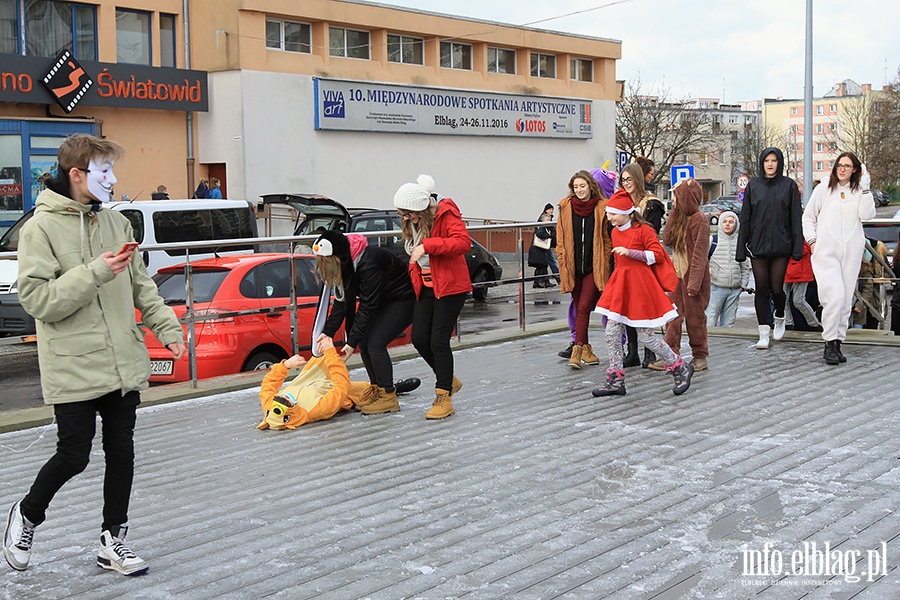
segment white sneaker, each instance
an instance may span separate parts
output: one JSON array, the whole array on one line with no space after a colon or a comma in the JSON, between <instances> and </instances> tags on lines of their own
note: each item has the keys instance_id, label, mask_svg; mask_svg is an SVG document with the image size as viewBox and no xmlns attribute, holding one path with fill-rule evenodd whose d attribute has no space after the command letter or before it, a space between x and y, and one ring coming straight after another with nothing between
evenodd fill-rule
<instances>
[{"instance_id":1,"label":"white sneaker","mask_svg":"<svg viewBox=\"0 0 900 600\"><path fill-rule=\"evenodd\" d=\"M770 329L768 325L758 325L759 336L759 340L756 344L756 349L768 349L770 342Z\"/></svg>"},{"instance_id":2,"label":"white sneaker","mask_svg":"<svg viewBox=\"0 0 900 600\"><path fill-rule=\"evenodd\" d=\"M785 333L786 323L786 317L774 317L774 328L772 336L774 340L778 341L782 339Z\"/></svg>"},{"instance_id":3,"label":"white sneaker","mask_svg":"<svg viewBox=\"0 0 900 600\"><path fill-rule=\"evenodd\" d=\"M124 538L128 528L123 524L120 528L120 537L114 537L108 530L102 531L100 546L97 558L97 565L102 568L116 571L127 576L139 575L145 573L149 570L148 564L136 555L125 545Z\"/></svg>"},{"instance_id":4,"label":"white sneaker","mask_svg":"<svg viewBox=\"0 0 900 600\"><path fill-rule=\"evenodd\" d=\"M4 532L3 553L6 560L11 567L17 570L22 571L26 569L29 563L35 526L24 517L20 509L20 502L15 502L9 512Z\"/></svg>"}]
</instances>

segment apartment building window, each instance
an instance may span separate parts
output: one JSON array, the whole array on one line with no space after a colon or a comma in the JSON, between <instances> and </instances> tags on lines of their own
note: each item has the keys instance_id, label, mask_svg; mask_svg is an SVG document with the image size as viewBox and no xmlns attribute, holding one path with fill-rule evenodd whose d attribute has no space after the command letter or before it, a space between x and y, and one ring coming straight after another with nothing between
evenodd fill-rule
<instances>
[{"instance_id":1,"label":"apartment building window","mask_svg":"<svg viewBox=\"0 0 900 600\"><path fill-rule=\"evenodd\" d=\"M516 74L516 50L488 47L488 72L507 74Z\"/></svg>"},{"instance_id":2,"label":"apartment building window","mask_svg":"<svg viewBox=\"0 0 900 600\"><path fill-rule=\"evenodd\" d=\"M816 108L816 113L817 115L821 115L824 114L824 107L821 105L817 105Z\"/></svg>"},{"instance_id":3,"label":"apartment building window","mask_svg":"<svg viewBox=\"0 0 900 600\"><path fill-rule=\"evenodd\" d=\"M424 65L424 40L420 38L389 34L387 48L387 59L391 62L420 65Z\"/></svg>"},{"instance_id":4,"label":"apartment building window","mask_svg":"<svg viewBox=\"0 0 900 600\"><path fill-rule=\"evenodd\" d=\"M176 67L175 55L176 23L176 15L168 14L160 14L160 44L161 66L168 67Z\"/></svg>"},{"instance_id":5,"label":"apartment building window","mask_svg":"<svg viewBox=\"0 0 900 600\"><path fill-rule=\"evenodd\" d=\"M571 79L586 82L593 82L593 61L589 59L572 58L570 62Z\"/></svg>"},{"instance_id":6,"label":"apartment building window","mask_svg":"<svg viewBox=\"0 0 900 600\"><path fill-rule=\"evenodd\" d=\"M531 53L531 75L536 77L551 78L556 78L556 56L538 53Z\"/></svg>"},{"instance_id":7,"label":"apartment building window","mask_svg":"<svg viewBox=\"0 0 900 600\"><path fill-rule=\"evenodd\" d=\"M790 132L793 133L797 133L798 129L798 126L796 125L791 125L790 128Z\"/></svg>"},{"instance_id":8,"label":"apartment building window","mask_svg":"<svg viewBox=\"0 0 900 600\"><path fill-rule=\"evenodd\" d=\"M721 166L725 165L725 153L724 149L720 149L719 152L719 165Z\"/></svg>"},{"instance_id":9,"label":"apartment building window","mask_svg":"<svg viewBox=\"0 0 900 600\"><path fill-rule=\"evenodd\" d=\"M837 111L837 104L830 104L829 107L829 112L834 113L838 112Z\"/></svg>"},{"instance_id":10,"label":"apartment building window","mask_svg":"<svg viewBox=\"0 0 900 600\"><path fill-rule=\"evenodd\" d=\"M120 9L116 8L116 38L117 62L134 64L151 65L152 50L150 32L150 13L139 11Z\"/></svg>"},{"instance_id":11,"label":"apartment building window","mask_svg":"<svg viewBox=\"0 0 900 600\"><path fill-rule=\"evenodd\" d=\"M790 113L793 117L794 116L798 114L798 107L791 107L790 109Z\"/></svg>"},{"instance_id":12,"label":"apartment building window","mask_svg":"<svg viewBox=\"0 0 900 600\"><path fill-rule=\"evenodd\" d=\"M729 115L729 121L728 119L729 124L737 124L739 121L739 116L737 115Z\"/></svg>"},{"instance_id":13,"label":"apartment building window","mask_svg":"<svg viewBox=\"0 0 900 600\"><path fill-rule=\"evenodd\" d=\"M819 153L823 152L823 143L819 142L817 142L816 145L816 152L820 152Z\"/></svg>"},{"instance_id":14,"label":"apartment building window","mask_svg":"<svg viewBox=\"0 0 900 600\"><path fill-rule=\"evenodd\" d=\"M832 151L837 151L837 143L835 142L830 142L829 145L829 150Z\"/></svg>"},{"instance_id":15,"label":"apartment building window","mask_svg":"<svg viewBox=\"0 0 900 600\"><path fill-rule=\"evenodd\" d=\"M817 124L816 127L816 133L818 134L822 134L824 131L824 125L822 124Z\"/></svg>"},{"instance_id":16,"label":"apartment building window","mask_svg":"<svg viewBox=\"0 0 900 600\"><path fill-rule=\"evenodd\" d=\"M85 60L97 60L97 48L96 7L79 3L39 0L0 0L0 53L12 53L51 58L55 58L62 50L69 50L77 58ZM24 36L21 36L19 14L24 14ZM24 49L19 45L20 37L24 37Z\"/></svg>"},{"instance_id":17,"label":"apartment building window","mask_svg":"<svg viewBox=\"0 0 900 600\"><path fill-rule=\"evenodd\" d=\"M829 124L829 131L832 132L836 132L837 130L837 125L836 123L833 123Z\"/></svg>"},{"instance_id":18,"label":"apartment building window","mask_svg":"<svg viewBox=\"0 0 900 600\"><path fill-rule=\"evenodd\" d=\"M272 19L266 19L266 47L269 49L311 54L311 25L304 23Z\"/></svg>"},{"instance_id":19,"label":"apartment building window","mask_svg":"<svg viewBox=\"0 0 900 600\"><path fill-rule=\"evenodd\" d=\"M699 154L700 162L701 165L704 166L708 165L708 160L707 151L703 150L701 150Z\"/></svg>"},{"instance_id":20,"label":"apartment building window","mask_svg":"<svg viewBox=\"0 0 900 600\"><path fill-rule=\"evenodd\" d=\"M335 27L330 27L329 32L330 42L329 47L331 56L364 59L368 60L370 56L369 37L369 32Z\"/></svg>"},{"instance_id":21,"label":"apartment building window","mask_svg":"<svg viewBox=\"0 0 900 600\"><path fill-rule=\"evenodd\" d=\"M441 56L440 60L441 67L446 68L468 70L472 70L472 46L467 44L463 44L452 42L441 42L440 47Z\"/></svg>"}]
</instances>

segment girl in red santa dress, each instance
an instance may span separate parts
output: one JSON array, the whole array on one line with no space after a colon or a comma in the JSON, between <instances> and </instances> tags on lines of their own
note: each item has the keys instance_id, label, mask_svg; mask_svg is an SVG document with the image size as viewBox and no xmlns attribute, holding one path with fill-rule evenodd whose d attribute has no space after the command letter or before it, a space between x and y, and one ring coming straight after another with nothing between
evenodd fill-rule
<instances>
[{"instance_id":1,"label":"girl in red santa dress","mask_svg":"<svg viewBox=\"0 0 900 600\"><path fill-rule=\"evenodd\" d=\"M604 386L593 390L593 395L599 397L626 394L624 379L622 334L626 324L636 328L639 343L665 361L667 371L675 377L674 394L679 395L688 390L694 369L672 350L653 329L677 317L677 310L659 283L651 265L661 263L657 268L671 269L674 278L674 269L654 230L637 212L633 200L625 190L619 190L610 199L606 207L606 215L613 227L612 238L615 267L595 310L607 317L606 334L609 362Z\"/></svg>"}]
</instances>

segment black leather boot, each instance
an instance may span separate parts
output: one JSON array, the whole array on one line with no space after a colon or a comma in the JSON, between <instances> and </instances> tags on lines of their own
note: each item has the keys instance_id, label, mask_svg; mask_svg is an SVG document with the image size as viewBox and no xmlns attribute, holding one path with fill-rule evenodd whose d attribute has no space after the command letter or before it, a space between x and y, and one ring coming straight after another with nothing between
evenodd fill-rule
<instances>
[{"instance_id":1,"label":"black leather boot","mask_svg":"<svg viewBox=\"0 0 900 600\"><path fill-rule=\"evenodd\" d=\"M627 351L623 360L623 368L638 366L642 363L641 362L638 352L637 333L634 327L626 326L627 344Z\"/></svg>"},{"instance_id":2,"label":"black leather boot","mask_svg":"<svg viewBox=\"0 0 900 600\"><path fill-rule=\"evenodd\" d=\"M837 348L836 341L826 341L823 356L825 363L831 365L836 365L840 363L840 358L837 352Z\"/></svg>"},{"instance_id":3,"label":"black leather boot","mask_svg":"<svg viewBox=\"0 0 900 600\"><path fill-rule=\"evenodd\" d=\"M648 368L650 364L656 361L656 357L655 353L648 349L644 347L644 352L643 359L641 362L641 368Z\"/></svg>"},{"instance_id":4,"label":"black leather boot","mask_svg":"<svg viewBox=\"0 0 900 600\"><path fill-rule=\"evenodd\" d=\"M841 348L841 340L836 340L834 341L837 356L840 363L844 363L848 361L842 353Z\"/></svg>"}]
</instances>

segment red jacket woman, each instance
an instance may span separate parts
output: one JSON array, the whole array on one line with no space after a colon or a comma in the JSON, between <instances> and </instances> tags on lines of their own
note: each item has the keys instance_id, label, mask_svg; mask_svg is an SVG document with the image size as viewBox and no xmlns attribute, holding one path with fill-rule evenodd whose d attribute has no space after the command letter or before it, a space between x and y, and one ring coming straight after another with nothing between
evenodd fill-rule
<instances>
[{"instance_id":1,"label":"red jacket woman","mask_svg":"<svg viewBox=\"0 0 900 600\"><path fill-rule=\"evenodd\" d=\"M451 398L463 385L455 376L450 340L467 295L472 288L465 255L471 249L471 240L456 204L448 197L437 202L437 196L432 193L436 182L429 176L420 174L416 182L402 185L395 194L394 204L403 219L401 227L406 250L410 256L409 265L410 276L417 298L413 311L412 330L412 343L436 374L436 397L432 407L426 414L426 419L443 419L455 413Z\"/></svg>"}]
</instances>

